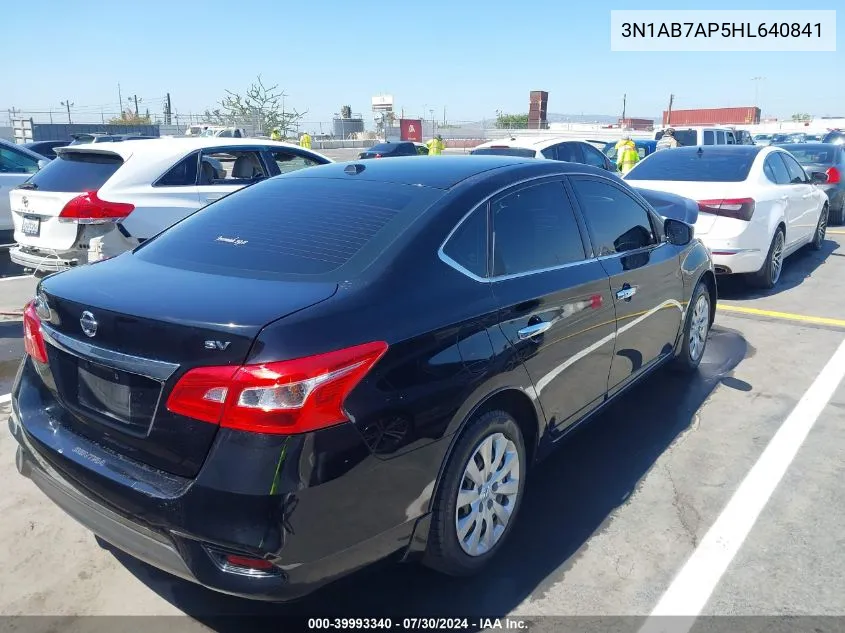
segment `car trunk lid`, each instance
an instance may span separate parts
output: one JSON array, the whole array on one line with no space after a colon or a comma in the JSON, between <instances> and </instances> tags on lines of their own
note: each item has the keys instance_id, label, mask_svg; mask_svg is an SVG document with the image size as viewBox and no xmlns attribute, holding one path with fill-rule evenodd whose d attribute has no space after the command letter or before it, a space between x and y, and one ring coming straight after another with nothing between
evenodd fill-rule
<instances>
[{"instance_id":1,"label":"car trunk lid","mask_svg":"<svg viewBox=\"0 0 845 633\"><path fill-rule=\"evenodd\" d=\"M256 336L266 324L330 298L338 289L335 283L297 282L229 277L219 274L200 274L144 262L129 254L45 279L40 286L52 314L44 323L50 369L49 385L67 410L62 421L75 432L118 453L164 471L186 477L195 476L202 464L219 427L168 412L165 402L176 381L190 369L200 366L242 365Z\"/></svg>"},{"instance_id":2,"label":"car trunk lid","mask_svg":"<svg viewBox=\"0 0 845 633\"><path fill-rule=\"evenodd\" d=\"M29 180L10 192L10 201L16 241L23 246L49 251L63 252L72 249L78 241L80 222L78 218L60 217L68 203L89 192L97 192L117 171L124 163L124 158L112 151L96 150L81 150L69 147L57 149L57 157L35 174Z\"/></svg>"}]
</instances>

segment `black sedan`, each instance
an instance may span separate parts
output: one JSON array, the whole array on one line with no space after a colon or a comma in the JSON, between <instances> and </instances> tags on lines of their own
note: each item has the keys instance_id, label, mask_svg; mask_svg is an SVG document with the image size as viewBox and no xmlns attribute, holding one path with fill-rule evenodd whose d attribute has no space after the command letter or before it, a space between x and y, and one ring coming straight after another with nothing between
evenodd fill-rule
<instances>
[{"instance_id":1,"label":"black sedan","mask_svg":"<svg viewBox=\"0 0 845 633\"><path fill-rule=\"evenodd\" d=\"M52 140L54 141L36 141L23 144L25 147L49 160L56 158L55 148L68 146L71 142L70 140L60 141Z\"/></svg>"},{"instance_id":2,"label":"black sedan","mask_svg":"<svg viewBox=\"0 0 845 633\"><path fill-rule=\"evenodd\" d=\"M272 178L224 197L119 257L46 277L24 313L26 355L13 384L10 429L18 444L16 466L59 506L110 544L160 568L220 591L256 599L283 600L300 596L363 565L395 554L456 576L478 572L496 556L517 521L528 470L580 424L663 364L694 372L702 359L717 300L713 267L707 249L692 236L692 227L675 219L663 220L639 194L607 171L582 164L496 156L442 157L438 160L401 159L320 166Z\"/></svg>"},{"instance_id":3,"label":"black sedan","mask_svg":"<svg viewBox=\"0 0 845 633\"><path fill-rule=\"evenodd\" d=\"M806 172L812 176L819 173L825 174L826 179L823 183L816 181L818 186L826 192L830 201L829 212L830 224L840 225L845 224L845 183L843 179L845 175L845 145L839 145L831 143L802 143L780 146L791 153L803 167Z\"/></svg>"},{"instance_id":4,"label":"black sedan","mask_svg":"<svg viewBox=\"0 0 845 633\"><path fill-rule=\"evenodd\" d=\"M417 143L401 141L403 142L388 142L375 145L363 152L359 153L358 159L372 159L422 155L420 148ZM428 153L427 148L424 154Z\"/></svg>"}]
</instances>

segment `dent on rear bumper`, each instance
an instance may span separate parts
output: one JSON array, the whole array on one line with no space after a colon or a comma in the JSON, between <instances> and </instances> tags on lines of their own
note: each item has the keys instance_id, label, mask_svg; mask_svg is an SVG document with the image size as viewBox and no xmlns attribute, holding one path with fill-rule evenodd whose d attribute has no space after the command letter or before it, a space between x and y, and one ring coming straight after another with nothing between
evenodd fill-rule
<instances>
[{"instance_id":1,"label":"dent on rear bumper","mask_svg":"<svg viewBox=\"0 0 845 633\"><path fill-rule=\"evenodd\" d=\"M122 550L161 569L219 591L257 599L284 600L299 597L332 580L385 557L405 554L417 524L425 519L436 470L429 467L441 459L445 448L438 442L398 460L378 460L368 452L351 424L303 436L252 436L222 429L198 477L192 480L163 473L133 461L106 454L92 441L68 432L50 413L50 393L39 380L32 361L26 360L13 390L11 429L20 446L20 468L61 508L95 533ZM247 577L222 571L209 554L208 547L273 560L279 573L268 577ZM415 536L424 542L423 529Z\"/></svg>"},{"instance_id":2,"label":"dent on rear bumper","mask_svg":"<svg viewBox=\"0 0 845 633\"><path fill-rule=\"evenodd\" d=\"M9 254L12 262L26 268L52 272L64 270L87 263L87 253L83 251L72 251L49 253L34 249L18 246L10 248Z\"/></svg>"}]
</instances>

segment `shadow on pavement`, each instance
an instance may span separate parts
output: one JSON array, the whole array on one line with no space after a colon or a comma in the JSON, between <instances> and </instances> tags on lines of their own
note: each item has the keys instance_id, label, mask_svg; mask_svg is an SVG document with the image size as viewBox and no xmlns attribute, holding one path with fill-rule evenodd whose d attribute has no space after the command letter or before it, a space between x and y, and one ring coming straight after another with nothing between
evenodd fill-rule
<instances>
[{"instance_id":1,"label":"shadow on pavement","mask_svg":"<svg viewBox=\"0 0 845 633\"><path fill-rule=\"evenodd\" d=\"M749 284L739 275L719 278L718 283L719 298L735 301L752 300L785 292L803 283L805 279L809 277L832 255L840 256L836 251L841 248L838 243L829 239L824 242L821 251L814 251L806 247L800 249L785 260L780 281L773 290L758 290Z\"/></svg>"},{"instance_id":2,"label":"shadow on pavement","mask_svg":"<svg viewBox=\"0 0 845 633\"><path fill-rule=\"evenodd\" d=\"M121 553L114 554L139 579L173 605L212 628L227 633L244 629L243 615L259 617L277 631L284 617L394 617L421 616L432 617L505 616L535 591L558 580L590 538L634 492L638 484L673 441L691 425L697 411L718 384L746 391L748 385L729 376L738 363L755 352L737 331L716 327L712 332L700 370L692 376L681 376L662 369L566 440L556 453L531 472L517 525L496 561L479 576L467 579L445 577L415 565L379 565L347 577L298 602L287 604L258 603L218 594L167 575Z\"/></svg>"}]
</instances>

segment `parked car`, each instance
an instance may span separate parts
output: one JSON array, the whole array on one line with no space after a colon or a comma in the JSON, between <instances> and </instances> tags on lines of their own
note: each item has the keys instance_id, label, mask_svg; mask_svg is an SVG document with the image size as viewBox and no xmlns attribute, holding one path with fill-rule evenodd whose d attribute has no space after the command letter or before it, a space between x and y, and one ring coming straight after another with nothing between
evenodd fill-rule
<instances>
[{"instance_id":1,"label":"parked car","mask_svg":"<svg viewBox=\"0 0 845 633\"><path fill-rule=\"evenodd\" d=\"M423 143L419 142L414 142L417 152L417 154L422 155L429 155L429 149L427 145Z\"/></svg>"},{"instance_id":2,"label":"parked car","mask_svg":"<svg viewBox=\"0 0 845 633\"><path fill-rule=\"evenodd\" d=\"M389 158L405 156L415 156L420 154L416 143L408 141L403 141L399 142L387 142L377 144L359 153L358 159L370 159Z\"/></svg>"},{"instance_id":3,"label":"parked car","mask_svg":"<svg viewBox=\"0 0 845 633\"><path fill-rule=\"evenodd\" d=\"M772 134L758 134L753 137L756 145L765 146L771 144L773 136Z\"/></svg>"},{"instance_id":4,"label":"parked car","mask_svg":"<svg viewBox=\"0 0 845 633\"><path fill-rule=\"evenodd\" d=\"M737 142L736 144L743 145L754 145L755 141L751 133L746 130L734 130L734 134Z\"/></svg>"},{"instance_id":5,"label":"parked car","mask_svg":"<svg viewBox=\"0 0 845 633\"><path fill-rule=\"evenodd\" d=\"M477 146L469 153L473 155L495 155L556 160L586 164L613 172L617 171L616 164L591 144L585 141L573 140L563 137L512 137L508 139L490 141Z\"/></svg>"},{"instance_id":6,"label":"parked car","mask_svg":"<svg viewBox=\"0 0 845 633\"><path fill-rule=\"evenodd\" d=\"M814 142L818 143L822 142L824 135L820 134L808 134L804 136L804 141L809 143Z\"/></svg>"},{"instance_id":7,"label":"parked car","mask_svg":"<svg viewBox=\"0 0 845 633\"><path fill-rule=\"evenodd\" d=\"M153 139L157 137L139 134L117 134L95 133L82 133L72 135L73 139L69 144L70 146L84 144L107 143L120 142L130 140Z\"/></svg>"},{"instance_id":8,"label":"parked car","mask_svg":"<svg viewBox=\"0 0 845 633\"><path fill-rule=\"evenodd\" d=\"M794 133L787 136L787 142L793 144L802 143L806 142L807 135L803 133Z\"/></svg>"},{"instance_id":9,"label":"parked car","mask_svg":"<svg viewBox=\"0 0 845 633\"><path fill-rule=\"evenodd\" d=\"M657 142L652 140L632 139L636 147L640 160L655 152ZM604 144L603 148L603 152L615 165L617 157L616 141L612 141Z\"/></svg>"},{"instance_id":10,"label":"parked car","mask_svg":"<svg viewBox=\"0 0 845 633\"><path fill-rule=\"evenodd\" d=\"M771 139L770 144L774 145L775 144L779 144L777 145L783 144L790 143L790 136L786 134L774 134Z\"/></svg>"},{"instance_id":11,"label":"parked car","mask_svg":"<svg viewBox=\"0 0 845 633\"><path fill-rule=\"evenodd\" d=\"M9 252L14 263L39 272L55 271L117 255L134 247L212 201L255 182L282 173L332 161L318 153L285 143L247 139L195 138L178 137L155 142L139 141L73 146L57 149L57 158L10 193L16 245Z\"/></svg>"},{"instance_id":12,"label":"parked car","mask_svg":"<svg viewBox=\"0 0 845 633\"><path fill-rule=\"evenodd\" d=\"M829 207L826 194L818 188L791 154L779 147L735 146L703 148L699 147L679 148L670 152L658 152L632 169L624 178L631 186L675 193L698 201L699 213L694 232L711 251L717 274L747 274L750 281L763 288L773 288L780 279L784 259L808 243L816 250L821 249L826 233Z\"/></svg>"},{"instance_id":13,"label":"parked car","mask_svg":"<svg viewBox=\"0 0 845 633\"><path fill-rule=\"evenodd\" d=\"M0 231L10 231L14 228L10 204L9 192L15 187L24 182L39 170L40 166L46 164L47 160L42 156L23 146L0 139Z\"/></svg>"},{"instance_id":14,"label":"parked car","mask_svg":"<svg viewBox=\"0 0 845 633\"><path fill-rule=\"evenodd\" d=\"M177 575L230 595L275 600L293 599L375 560L396 555L456 576L480 572L497 556L517 521L528 471L586 418L596 414L664 363L689 373L701 363L717 299L711 259L690 226L673 219L663 221L625 182L601 169L567 162L484 156L444 156L436 161L407 158L321 166L270 179L218 201L123 256L44 278L25 311L26 353L12 389L11 430L18 443L17 469L78 521L121 550Z\"/></svg>"},{"instance_id":15,"label":"parked car","mask_svg":"<svg viewBox=\"0 0 845 633\"><path fill-rule=\"evenodd\" d=\"M243 128L219 126L208 126L203 129L201 135L204 137L233 138L245 138L248 136L246 132Z\"/></svg>"},{"instance_id":16,"label":"parked car","mask_svg":"<svg viewBox=\"0 0 845 633\"><path fill-rule=\"evenodd\" d=\"M829 131L824 137L822 142L826 143L841 144L845 144L845 132L838 130Z\"/></svg>"},{"instance_id":17,"label":"parked car","mask_svg":"<svg viewBox=\"0 0 845 633\"><path fill-rule=\"evenodd\" d=\"M50 161L56 157L55 148L62 147L69 145L71 141L63 140L53 140L51 141L38 141L25 143L21 145L43 157Z\"/></svg>"},{"instance_id":18,"label":"parked car","mask_svg":"<svg viewBox=\"0 0 845 633\"><path fill-rule=\"evenodd\" d=\"M728 127L688 127L684 128L674 128L675 132L674 136L681 146L731 145L737 144L735 133L733 129ZM659 141L664 134L665 128L655 133L654 140Z\"/></svg>"},{"instance_id":19,"label":"parked car","mask_svg":"<svg viewBox=\"0 0 845 633\"><path fill-rule=\"evenodd\" d=\"M842 178L845 174L845 146L832 144L812 143L802 143L793 145L782 145L781 147L792 154L816 183L818 187L826 193L828 198L830 223L837 225L845 224L845 183Z\"/></svg>"}]
</instances>

